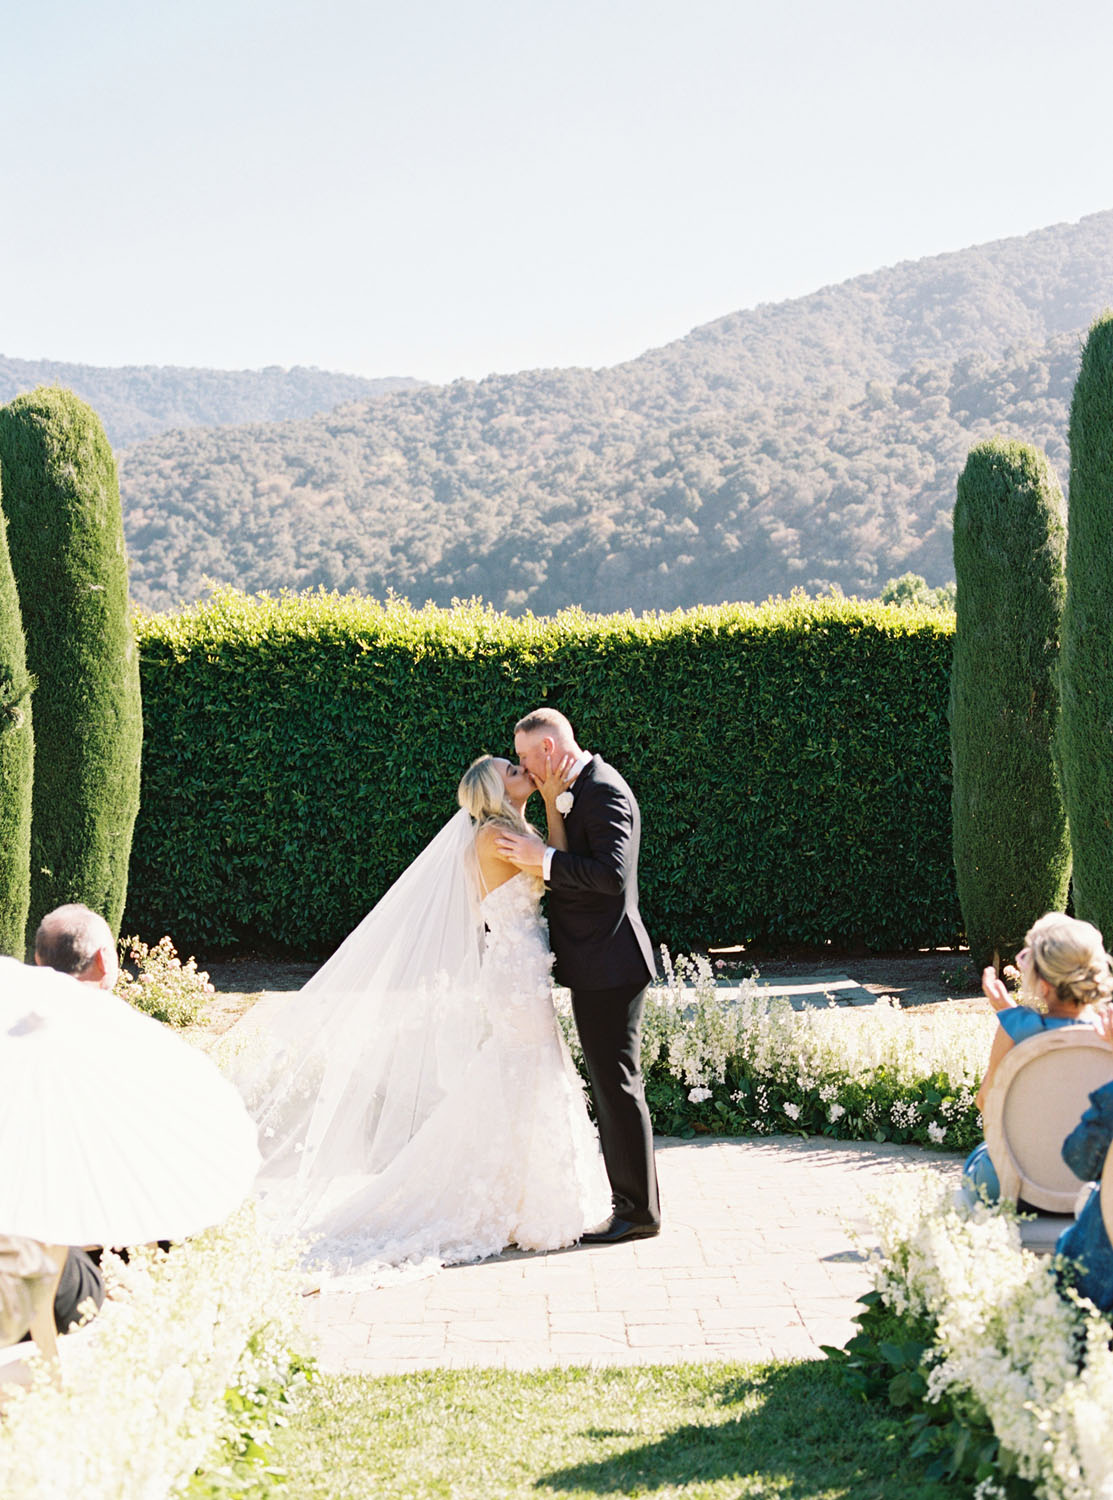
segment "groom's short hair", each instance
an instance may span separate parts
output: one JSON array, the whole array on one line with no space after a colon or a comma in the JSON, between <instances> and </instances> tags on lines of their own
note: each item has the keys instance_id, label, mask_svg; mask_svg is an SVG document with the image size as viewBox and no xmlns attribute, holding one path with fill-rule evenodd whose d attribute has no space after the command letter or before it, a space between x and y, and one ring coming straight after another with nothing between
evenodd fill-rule
<instances>
[{"instance_id":1,"label":"groom's short hair","mask_svg":"<svg viewBox=\"0 0 1113 1500\"><path fill-rule=\"evenodd\" d=\"M515 726L514 733L548 732L556 738L575 743L575 735L571 724L567 717L557 709L549 707L542 707L532 711L519 720Z\"/></svg>"}]
</instances>

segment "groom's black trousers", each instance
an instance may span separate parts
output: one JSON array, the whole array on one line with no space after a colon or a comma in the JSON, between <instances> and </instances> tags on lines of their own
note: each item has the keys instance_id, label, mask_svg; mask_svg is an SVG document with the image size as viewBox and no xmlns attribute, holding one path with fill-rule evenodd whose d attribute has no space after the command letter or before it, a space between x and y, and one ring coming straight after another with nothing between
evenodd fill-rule
<instances>
[{"instance_id":1,"label":"groom's black trousers","mask_svg":"<svg viewBox=\"0 0 1113 1500\"><path fill-rule=\"evenodd\" d=\"M646 987L645 983L602 990L572 990L572 1007L589 1077L604 1161L612 1189L615 1215L636 1224L660 1224L660 1212L651 1125L640 1068L641 1029Z\"/></svg>"}]
</instances>

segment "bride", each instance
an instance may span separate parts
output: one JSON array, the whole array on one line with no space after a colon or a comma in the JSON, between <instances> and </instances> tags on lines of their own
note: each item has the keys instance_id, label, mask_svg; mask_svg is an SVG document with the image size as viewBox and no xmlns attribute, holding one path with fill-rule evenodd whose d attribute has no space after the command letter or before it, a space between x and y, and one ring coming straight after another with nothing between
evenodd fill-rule
<instances>
[{"instance_id":1,"label":"bride","mask_svg":"<svg viewBox=\"0 0 1113 1500\"><path fill-rule=\"evenodd\" d=\"M308 984L267 1020L255 1043L263 1061L239 1078L260 1126L263 1165L258 1186L267 1216L311 1241L311 1255L337 1276L375 1279L389 1267L459 1263L499 1254L509 1243L531 1251L566 1247L609 1213L610 1191L580 1082L560 1034L552 1003L547 930L539 909L541 882L500 858L494 844L499 829L525 830L524 805L536 788L546 803L549 844L565 848L563 821L555 803L564 783L556 771L537 789L525 768L485 755L474 762L458 785L459 810Z\"/></svg>"}]
</instances>

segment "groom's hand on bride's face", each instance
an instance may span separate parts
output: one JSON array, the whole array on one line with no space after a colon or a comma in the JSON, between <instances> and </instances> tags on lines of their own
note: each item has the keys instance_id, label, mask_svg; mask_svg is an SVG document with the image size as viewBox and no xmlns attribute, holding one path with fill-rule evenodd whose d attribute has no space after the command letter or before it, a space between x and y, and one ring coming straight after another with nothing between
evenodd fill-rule
<instances>
[{"instance_id":1,"label":"groom's hand on bride's face","mask_svg":"<svg viewBox=\"0 0 1113 1500\"><path fill-rule=\"evenodd\" d=\"M499 829L496 834L495 845L500 856L510 863L516 865L519 869L541 871L545 845L539 837L533 834L519 834L506 830Z\"/></svg>"}]
</instances>

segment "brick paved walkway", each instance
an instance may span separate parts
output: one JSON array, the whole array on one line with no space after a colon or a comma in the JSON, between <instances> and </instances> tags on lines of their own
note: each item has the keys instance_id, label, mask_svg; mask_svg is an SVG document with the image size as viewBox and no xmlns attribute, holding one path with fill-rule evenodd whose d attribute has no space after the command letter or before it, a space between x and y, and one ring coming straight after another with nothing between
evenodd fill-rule
<instances>
[{"instance_id":1,"label":"brick paved walkway","mask_svg":"<svg viewBox=\"0 0 1113 1500\"><path fill-rule=\"evenodd\" d=\"M304 1299L325 1369L380 1375L436 1367L489 1366L519 1368L586 1363L630 1364L701 1360L816 1356L820 1343L841 1344L851 1335L856 1299L869 1286L861 1255L848 1230L855 1227L868 1237L867 1195L883 1187L885 1176L915 1165L937 1164L958 1179L961 1159L907 1147L780 1137L771 1138L657 1142L665 1227L659 1238L630 1244L530 1255L512 1252L477 1265L450 1268L423 1280L361 1292L337 1291Z\"/></svg>"}]
</instances>

